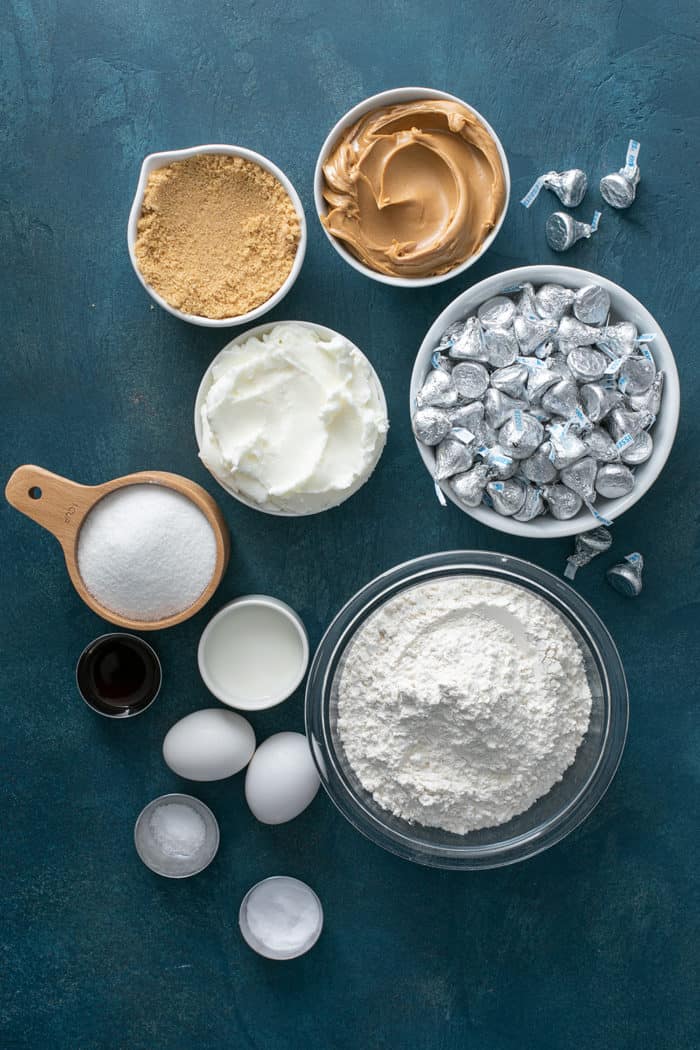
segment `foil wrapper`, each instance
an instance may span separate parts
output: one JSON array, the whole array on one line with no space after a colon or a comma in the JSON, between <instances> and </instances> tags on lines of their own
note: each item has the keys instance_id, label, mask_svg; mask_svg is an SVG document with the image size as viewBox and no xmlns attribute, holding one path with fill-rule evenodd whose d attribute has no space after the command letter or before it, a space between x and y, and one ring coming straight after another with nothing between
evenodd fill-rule
<instances>
[{"instance_id":1,"label":"foil wrapper","mask_svg":"<svg viewBox=\"0 0 700 1050\"><path fill-rule=\"evenodd\" d=\"M543 409L551 415L560 416L566 419L570 418L574 413L578 404L578 388L573 380L562 379L553 385L542 395L541 402Z\"/></svg>"},{"instance_id":2,"label":"foil wrapper","mask_svg":"<svg viewBox=\"0 0 700 1050\"><path fill-rule=\"evenodd\" d=\"M634 476L626 465L620 462L604 464L598 470L595 482L595 491L605 499L615 499L627 495L632 489L634 485Z\"/></svg>"},{"instance_id":3,"label":"foil wrapper","mask_svg":"<svg viewBox=\"0 0 700 1050\"><path fill-rule=\"evenodd\" d=\"M438 445L447 435L452 428L450 420L446 412L442 409L430 406L425 406L417 409L412 418L413 431L417 439L429 446Z\"/></svg>"},{"instance_id":4,"label":"foil wrapper","mask_svg":"<svg viewBox=\"0 0 700 1050\"><path fill-rule=\"evenodd\" d=\"M475 436L475 443L477 447L490 449L497 444L497 433L495 429L487 423L484 418L471 428Z\"/></svg>"},{"instance_id":5,"label":"foil wrapper","mask_svg":"<svg viewBox=\"0 0 700 1050\"><path fill-rule=\"evenodd\" d=\"M638 551L626 556L624 561L609 568L606 574L607 581L617 591L627 597L637 597L643 589L643 582L642 578L644 565L643 557Z\"/></svg>"},{"instance_id":6,"label":"foil wrapper","mask_svg":"<svg viewBox=\"0 0 700 1050\"><path fill-rule=\"evenodd\" d=\"M453 477L450 483L452 490L459 501L470 507L476 507L481 503L488 478L488 470L484 464L478 464L465 473L459 474Z\"/></svg>"},{"instance_id":7,"label":"foil wrapper","mask_svg":"<svg viewBox=\"0 0 700 1050\"><path fill-rule=\"evenodd\" d=\"M583 504L580 496L562 484L554 484L544 489L544 494L550 513L559 520L567 520L579 513Z\"/></svg>"},{"instance_id":8,"label":"foil wrapper","mask_svg":"<svg viewBox=\"0 0 700 1050\"><path fill-rule=\"evenodd\" d=\"M601 328L586 324L574 317L567 315L560 320L557 332L560 347L568 347L572 349L576 347L589 346L597 343L601 336Z\"/></svg>"},{"instance_id":9,"label":"foil wrapper","mask_svg":"<svg viewBox=\"0 0 700 1050\"><path fill-rule=\"evenodd\" d=\"M572 290L556 284L545 284L540 287L535 296L535 304L539 316L544 319L553 319L559 321L571 306L574 300L574 294Z\"/></svg>"},{"instance_id":10,"label":"foil wrapper","mask_svg":"<svg viewBox=\"0 0 700 1050\"><path fill-rule=\"evenodd\" d=\"M589 238L598 229L601 213L596 210L590 224L578 221L566 212L556 212L548 217L545 227L545 233L547 241L551 249L558 252L566 251L582 238Z\"/></svg>"},{"instance_id":11,"label":"foil wrapper","mask_svg":"<svg viewBox=\"0 0 700 1050\"><path fill-rule=\"evenodd\" d=\"M492 298L481 304L476 314L484 328L507 328L511 325L516 314L516 308L514 302L508 297L501 295Z\"/></svg>"},{"instance_id":12,"label":"foil wrapper","mask_svg":"<svg viewBox=\"0 0 700 1050\"><path fill-rule=\"evenodd\" d=\"M606 322L612 305L609 294L602 286L591 284L577 290L573 302L573 312L576 319L588 325L602 325Z\"/></svg>"},{"instance_id":13,"label":"foil wrapper","mask_svg":"<svg viewBox=\"0 0 700 1050\"><path fill-rule=\"evenodd\" d=\"M478 424L483 420L484 414L484 408L481 402L477 401L466 405L461 405L446 411L452 428L464 428L473 432Z\"/></svg>"},{"instance_id":14,"label":"foil wrapper","mask_svg":"<svg viewBox=\"0 0 700 1050\"><path fill-rule=\"evenodd\" d=\"M590 346L575 347L567 356L567 364L574 378L580 383L591 383L603 378L608 364L608 360L603 353Z\"/></svg>"},{"instance_id":15,"label":"foil wrapper","mask_svg":"<svg viewBox=\"0 0 700 1050\"><path fill-rule=\"evenodd\" d=\"M550 446L549 457L556 470L563 470L587 454L587 449L582 439L565 423L549 425L549 442Z\"/></svg>"},{"instance_id":16,"label":"foil wrapper","mask_svg":"<svg viewBox=\"0 0 700 1050\"><path fill-rule=\"evenodd\" d=\"M541 423L532 415L517 408L501 427L498 436L499 445L514 459L521 460L529 458L542 443L544 439L544 429Z\"/></svg>"},{"instance_id":17,"label":"foil wrapper","mask_svg":"<svg viewBox=\"0 0 700 1050\"><path fill-rule=\"evenodd\" d=\"M463 332L452 344L449 350L449 354L452 359L457 361L466 360L475 360L483 363L488 360L488 352L484 341L483 330L477 317L471 317L466 321Z\"/></svg>"},{"instance_id":18,"label":"foil wrapper","mask_svg":"<svg viewBox=\"0 0 700 1050\"><path fill-rule=\"evenodd\" d=\"M576 536L574 552L567 559L567 563L564 574L569 579L574 579L577 570L589 564L594 558L608 550L612 544L612 536L609 530L602 525L590 531Z\"/></svg>"},{"instance_id":19,"label":"foil wrapper","mask_svg":"<svg viewBox=\"0 0 700 1050\"><path fill-rule=\"evenodd\" d=\"M646 354L632 355L624 360L619 371L618 384L624 394L635 396L646 393L650 388L656 375L656 365L651 355L647 350Z\"/></svg>"},{"instance_id":20,"label":"foil wrapper","mask_svg":"<svg viewBox=\"0 0 700 1050\"><path fill-rule=\"evenodd\" d=\"M640 146L638 142L634 140L629 141L625 165L616 172L604 176L600 182L600 192L607 204L617 209L626 209L635 201L637 187L640 180L640 172L637 162Z\"/></svg>"},{"instance_id":21,"label":"foil wrapper","mask_svg":"<svg viewBox=\"0 0 700 1050\"><path fill-rule=\"evenodd\" d=\"M523 359L528 372L527 383L527 396L531 403L537 403L546 391L561 380L561 376L555 371L550 368L542 361L536 358Z\"/></svg>"},{"instance_id":22,"label":"foil wrapper","mask_svg":"<svg viewBox=\"0 0 700 1050\"><path fill-rule=\"evenodd\" d=\"M630 466L638 466L645 462L650 458L653 451L653 440L650 434L646 431L642 431L632 439L630 443L625 445L620 453L620 457L624 463Z\"/></svg>"},{"instance_id":23,"label":"foil wrapper","mask_svg":"<svg viewBox=\"0 0 700 1050\"><path fill-rule=\"evenodd\" d=\"M637 348L638 331L633 323L624 321L611 326L610 325L598 330L598 337L595 341L598 346L614 358L624 358L636 352Z\"/></svg>"},{"instance_id":24,"label":"foil wrapper","mask_svg":"<svg viewBox=\"0 0 700 1050\"><path fill-rule=\"evenodd\" d=\"M606 424L613 438L618 442L627 435L634 438L643 430L647 429L654 422L654 417L646 410L636 412L619 407L615 407L610 413Z\"/></svg>"},{"instance_id":25,"label":"foil wrapper","mask_svg":"<svg viewBox=\"0 0 700 1050\"><path fill-rule=\"evenodd\" d=\"M453 344L462 334L466 326L464 321L457 321L450 325L442 334L437 348L439 351L448 350Z\"/></svg>"},{"instance_id":26,"label":"foil wrapper","mask_svg":"<svg viewBox=\"0 0 700 1050\"><path fill-rule=\"evenodd\" d=\"M527 356L531 354L542 344L556 334L558 326L556 321L534 317L518 315L512 323L522 356Z\"/></svg>"},{"instance_id":27,"label":"foil wrapper","mask_svg":"<svg viewBox=\"0 0 700 1050\"><path fill-rule=\"evenodd\" d=\"M559 352L555 352L547 360L547 366L553 371L562 379L573 380L573 374L568 366L566 354Z\"/></svg>"},{"instance_id":28,"label":"foil wrapper","mask_svg":"<svg viewBox=\"0 0 700 1050\"><path fill-rule=\"evenodd\" d=\"M545 506L541 490L535 485L526 485L525 499L522 506L518 512L513 515L514 520L522 522L528 522L541 515L545 512Z\"/></svg>"},{"instance_id":29,"label":"foil wrapper","mask_svg":"<svg viewBox=\"0 0 700 1050\"><path fill-rule=\"evenodd\" d=\"M436 455L434 473L434 477L436 481L444 480L456 474L467 471L473 466L473 455L468 446L456 437L448 436L436 447Z\"/></svg>"},{"instance_id":30,"label":"foil wrapper","mask_svg":"<svg viewBox=\"0 0 700 1050\"><path fill-rule=\"evenodd\" d=\"M455 406L459 398L450 374L438 368L430 371L417 396L417 405L422 406L430 406L444 408Z\"/></svg>"},{"instance_id":31,"label":"foil wrapper","mask_svg":"<svg viewBox=\"0 0 700 1050\"><path fill-rule=\"evenodd\" d=\"M518 479L512 478L504 480L492 481L487 484L486 489L491 501L494 510L504 516L512 516L520 510L525 502L526 492L526 486Z\"/></svg>"},{"instance_id":32,"label":"foil wrapper","mask_svg":"<svg viewBox=\"0 0 700 1050\"><path fill-rule=\"evenodd\" d=\"M489 448L483 447L479 449L479 455L483 456L483 461L487 468L489 479L500 480L510 479L516 472L518 468L518 463L511 457L507 453L500 445L496 444Z\"/></svg>"},{"instance_id":33,"label":"foil wrapper","mask_svg":"<svg viewBox=\"0 0 700 1050\"><path fill-rule=\"evenodd\" d=\"M543 187L554 193L565 207L576 207L583 201L587 188L587 175L582 169L569 169L561 172L551 171L539 176L521 202L526 208L530 207Z\"/></svg>"},{"instance_id":34,"label":"foil wrapper","mask_svg":"<svg viewBox=\"0 0 700 1050\"><path fill-rule=\"evenodd\" d=\"M498 369L491 374L490 380L492 387L517 400L526 400L526 388L528 377L527 367L521 363L515 363Z\"/></svg>"},{"instance_id":35,"label":"foil wrapper","mask_svg":"<svg viewBox=\"0 0 700 1050\"><path fill-rule=\"evenodd\" d=\"M615 387L610 387L600 383L590 383L580 387L579 394L583 408L588 418L594 423L598 423L606 417L622 400L622 393Z\"/></svg>"},{"instance_id":36,"label":"foil wrapper","mask_svg":"<svg viewBox=\"0 0 700 1050\"><path fill-rule=\"evenodd\" d=\"M561 471L560 482L576 493L586 502L592 502L596 499L595 483L598 467L597 462L589 456L585 456Z\"/></svg>"},{"instance_id":37,"label":"foil wrapper","mask_svg":"<svg viewBox=\"0 0 700 1050\"><path fill-rule=\"evenodd\" d=\"M534 319L538 317L536 306L535 291L534 286L529 282L524 282L521 286L516 302L517 311L520 315Z\"/></svg>"},{"instance_id":38,"label":"foil wrapper","mask_svg":"<svg viewBox=\"0 0 700 1050\"><path fill-rule=\"evenodd\" d=\"M648 392L641 395L627 395L627 403L630 409L641 412L646 411L655 417L658 413L660 409L664 382L664 372L658 372L655 377Z\"/></svg>"},{"instance_id":39,"label":"foil wrapper","mask_svg":"<svg viewBox=\"0 0 700 1050\"><path fill-rule=\"evenodd\" d=\"M484 340L488 355L488 364L496 369L507 366L514 362L519 353L519 345L513 328L494 327L485 329Z\"/></svg>"},{"instance_id":40,"label":"foil wrapper","mask_svg":"<svg viewBox=\"0 0 700 1050\"><path fill-rule=\"evenodd\" d=\"M543 485L553 483L558 477L558 470L551 458L551 443L545 440L529 458L521 462L520 467L521 472L526 479L537 485Z\"/></svg>"},{"instance_id":41,"label":"foil wrapper","mask_svg":"<svg viewBox=\"0 0 700 1050\"><path fill-rule=\"evenodd\" d=\"M436 349L431 356L431 365L433 369L439 369L449 374L452 370L454 366L453 362L438 349Z\"/></svg>"},{"instance_id":42,"label":"foil wrapper","mask_svg":"<svg viewBox=\"0 0 700 1050\"><path fill-rule=\"evenodd\" d=\"M474 361L465 361L456 365L451 376L451 380L458 395L463 399L470 401L475 401L482 397L489 386L489 373L482 363Z\"/></svg>"},{"instance_id":43,"label":"foil wrapper","mask_svg":"<svg viewBox=\"0 0 700 1050\"><path fill-rule=\"evenodd\" d=\"M541 346L537 347L534 353L538 359L548 359L556 350L556 341L552 339L553 340L546 340Z\"/></svg>"},{"instance_id":44,"label":"foil wrapper","mask_svg":"<svg viewBox=\"0 0 700 1050\"><path fill-rule=\"evenodd\" d=\"M582 440L590 456L597 461L604 463L615 462L620 459L620 452L615 442L607 430L599 426L594 426L590 431L582 435Z\"/></svg>"},{"instance_id":45,"label":"foil wrapper","mask_svg":"<svg viewBox=\"0 0 700 1050\"><path fill-rule=\"evenodd\" d=\"M513 398L492 386L486 391L484 398L485 422L498 431L509 416L518 408L523 409L527 408L527 402Z\"/></svg>"}]
</instances>

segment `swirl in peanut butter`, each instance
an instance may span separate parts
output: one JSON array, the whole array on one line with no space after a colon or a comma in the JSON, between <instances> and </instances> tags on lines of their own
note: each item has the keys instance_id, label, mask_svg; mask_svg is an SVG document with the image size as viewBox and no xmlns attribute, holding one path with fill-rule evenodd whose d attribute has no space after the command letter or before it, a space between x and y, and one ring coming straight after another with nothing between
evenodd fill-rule
<instances>
[{"instance_id":1,"label":"swirl in peanut butter","mask_svg":"<svg viewBox=\"0 0 700 1050\"><path fill-rule=\"evenodd\" d=\"M324 181L323 196L329 208L322 221L327 230L366 266L384 275L417 278L446 274L477 253L501 216L505 205L505 176L495 140L475 115L458 102L447 100L418 100L371 111L346 131L332 149L323 167Z\"/></svg>"}]
</instances>

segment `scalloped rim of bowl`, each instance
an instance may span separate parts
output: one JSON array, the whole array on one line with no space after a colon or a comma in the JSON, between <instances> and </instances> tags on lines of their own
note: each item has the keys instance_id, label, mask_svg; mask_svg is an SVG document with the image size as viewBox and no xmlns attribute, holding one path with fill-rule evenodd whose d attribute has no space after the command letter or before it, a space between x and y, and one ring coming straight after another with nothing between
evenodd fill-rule
<instances>
[{"instance_id":1,"label":"scalloped rim of bowl","mask_svg":"<svg viewBox=\"0 0 700 1050\"><path fill-rule=\"evenodd\" d=\"M351 825L373 843L403 859L426 866L457 870L477 870L501 867L527 860L561 841L584 822L606 794L619 768L626 742L629 719L629 694L624 669L617 646L600 616L570 584L532 562L517 556L482 550L449 550L421 556L391 567L362 586L336 613L322 636L310 665L305 694L305 731L323 787L333 804ZM403 821L401 831L387 826L381 814L385 812L378 803L373 813L349 784L334 744L331 722L326 712L326 695L344 651L360 625L406 586L412 586L446 575L459 574L472 570L479 575L505 577L515 585L527 587L558 611L573 626L588 647L607 692L609 712L599 754L586 782L558 813L531 830L487 846L417 845L412 830L415 826Z\"/></svg>"},{"instance_id":2,"label":"scalloped rim of bowl","mask_svg":"<svg viewBox=\"0 0 700 1050\"><path fill-rule=\"evenodd\" d=\"M305 257L307 242L307 226L305 214L299 195L286 174L267 158L256 152L240 146L227 144L206 144L176 150L162 151L147 155L142 162L136 190L129 214L127 229L127 245L132 266L142 286L159 306L180 320L203 327L218 328L232 327L247 324L259 318L279 304L292 288L300 272ZM148 178L151 172L178 160L186 159L199 154L219 154L241 157L255 163L277 178L292 201L300 223L300 236L294 261L289 274L278 290L266 301L254 309L235 317L216 319L182 312L171 305L149 285L141 273L135 254L137 228Z\"/></svg>"},{"instance_id":3,"label":"scalloped rim of bowl","mask_svg":"<svg viewBox=\"0 0 700 1050\"><path fill-rule=\"evenodd\" d=\"M506 154L500 139L492 127L479 111L458 96L437 89L421 87L403 87L386 90L369 97L354 106L339 119L325 139L318 156L314 172L313 186L315 207L323 232L338 254L351 266L360 273L378 282L397 287L412 288L433 286L456 277L474 265L492 245L504 222L510 202L511 185L510 172ZM381 274L362 263L345 248L326 228L320 217L327 214L328 209L322 193L324 181L322 167L331 149L344 131L366 113L383 106L396 104L419 99L426 99L454 101L463 106L477 118L495 141L503 169L506 194L501 216L479 250L462 263L444 274L420 278L407 278Z\"/></svg>"},{"instance_id":4,"label":"scalloped rim of bowl","mask_svg":"<svg viewBox=\"0 0 700 1050\"><path fill-rule=\"evenodd\" d=\"M370 478L380 462L386 443L386 433L375 462L369 474L357 482L339 503L327 508L299 514L261 506L242 495L210 469L201 458L201 441L202 437L201 410L202 404L211 383L211 372L225 351L249 338L271 330L276 326L290 324L306 327L329 338L337 336L343 339L358 352L370 368L380 403L388 422L389 420L387 403L382 384L376 371L370 360L357 345L341 333L315 322L292 320L267 321L266 322L237 335L224 346L210 363L203 376L195 396L194 419L195 434L200 461L219 485L231 496L249 508L269 515L293 518L308 517L328 511L340 506L355 494Z\"/></svg>"},{"instance_id":5,"label":"scalloped rim of bowl","mask_svg":"<svg viewBox=\"0 0 700 1050\"><path fill-rule=\"evenodd\" d=\"M600 500L595 509L614 522L642 498L659 476L670 454L677 430L680 408L680 382L673 352L659 324L648 310L628 291L603 276L578 268L556 265L538 264L508 270L489 277L461 293L439 314L424 337L414 363L410 386L409 413L413 413L417 393L429 370L429 360L443 331L452 323L473 313L482 302L521 282L529 281L535 285L550 282L577 287L592 283L600 284L610 293L613 311L622 319L634 321L640 331L656 334L651 346L657 369L665 372L664 390L661 409L653 428L654 448L649 460L637 468L635 487L626 496L613 500ZM509 534L539 539L572 536L596 527L599 523L585 507L572 519L561 521L550 516L538 518L531 522L520 522L498 514L482 504L475 508L468 507L458 500L447 481L437 483L445 496L461 510L483 524ZM433 477L435 457L434 449L414 439L429 476Z\"/></svg>"}]
</instances>

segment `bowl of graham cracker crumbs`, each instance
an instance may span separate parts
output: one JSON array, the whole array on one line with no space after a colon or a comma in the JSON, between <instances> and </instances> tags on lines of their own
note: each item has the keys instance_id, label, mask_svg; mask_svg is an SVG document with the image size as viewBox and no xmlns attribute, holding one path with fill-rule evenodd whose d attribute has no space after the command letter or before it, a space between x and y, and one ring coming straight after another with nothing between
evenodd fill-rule
<instances>
[{"instance_id":1,"label":"bowl of graham cracker crumbs","mask_svg":"<svg viewBox=\"0 0 700 1050\"><path fill-rule=\"evenodd\" d=\"M227 327L250 323L277 305L293 286L303 263L307 239L305 214L299 197L286 175L265 157L251 150L231 145L206 145L151 154L144 159L128 223L127 241L131 262L142 285L159 305L178 318L205 327Z\"/></svg>"}]
</instances>

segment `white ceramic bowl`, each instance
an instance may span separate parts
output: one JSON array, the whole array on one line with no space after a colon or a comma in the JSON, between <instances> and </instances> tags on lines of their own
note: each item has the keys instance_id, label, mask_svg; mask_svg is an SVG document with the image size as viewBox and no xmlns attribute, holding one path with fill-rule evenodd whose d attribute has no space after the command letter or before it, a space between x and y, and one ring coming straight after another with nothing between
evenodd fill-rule
<instances>
[{"instance_id":1,"label":"white ceramic bowl","mask_svg":"<svg viewBox=\"0 0 700 1050\"><path fill-rule=\"evenodd\" d=\"M294 610L284 602L267 595L253 594L236 599L226 605L209 621L200 638L197 657L200 674L209 691L223 703L239 710L249 711L264 710L276 706L292 695L301 683L307 670L309 659L309 648L308 637L303 622ZM217 676L215 650L217 632L228 631L234 632L240 628L240 615L252 607L264 611L273 620L278 617L284 629L290 628L298 647L298 665L279 675L279 681L265 690L265 695L246 693L243 687L236 689L230 687ZM274 658L275 637L279 637L272 625L268 644L260 637L261 652L260 657L267 660L268 667L278 668L279 661ZM258 622L257 635L262 634ZM225 639L219 638L219 646Z\"/></svg>"},{"instance_id":2,"label":"white ceramic bowl","mask_svg":"<svg viewBox=\"0 0 700 1050\"><path fill-rule=\"evenodd\" d=\"M369 365L375 383L376 393L385 415L389 416L383 389L377 373L365 355L346 337L324 326L304 321L276 321L262 324L238 335L227 344L212 361L206 371L199 386L195 400L194 420L195 432L198 448L201 452L202 437L201 408L212 382L212 371L226 350L245 341L249 338L260 335L271 330L278 325L288 324L301 325L328 338L339 336L351 344ZM293 517L306 516L262 506L248 499L211 470L212 475L222 488L241 503L253 509L275 516ZM342 503L356 493L369 478L379 462L384 446L382 445L370 472L367 476L361 477L343 498ZM311 513L324 513L322 509Z\"/></svg>"},{"instance_id":3,"label":"white ceramic bowl","mask_svg":"<svg viewBox=\"0 0 700 1050\"><path fill-rule=\"evenodd\" d=\"M626 496L613 500L599 499L595 506L602 515L614 521L637 502L651 487L663 468L672 448L678 424L680 404L680 384L674 356L659 324L644 306L626 290L600 275L575 268L552 265L534 265L509 270L488 278L463 292L446 307L427 332L416 357L410 385L410 412L414 411L417 394L430 368L430 359L444 330L452 323L473 314L482 302L527 280L536 286L550 282L578 288L593 282L603 286L611 296L611 314L613 321L624 320L633 322L641 333L654 333L655 337L650 347L658 369L664 371L665 379L661 409L652 431L654 446L651 458L636 469L634 489ZM447 480L439 483L444 495L473 518L502 532L533 538L548 538L570 536L593 528L599 523L585 507L573 518L562 522L547 514L530 522L519 522L499 514L482 504L474 509L457 500ZM435 450L417 441L420 454L430 475L434 474Z\"/></svg>"},{"instance_id":4,"label":"white ceramic bowl","mask_svg":"<svg viewBox=\"0 0 700 1050\"><path fill-rule=\"evenodd\" d=\"M346 113L335 125L324 142L318 157L314 174L314 201L319 219L327 214L328 208L323 196L324 177L322 168L332 148L343 133L369 111L418 99L437 99L457 102L471 112L483 125L495 141L504 173L506 194L502 213L496 225L477 252L468 259L445 274L420 278L407 278L381 274L362 263L335 237L320 223L328 239L340 256L357 271L374 280L398 287L413 288L435 285L461 274L474 264L490 247L501 228L509 205L511 184L509 168L505 152L499 138L491 126L478 111L463 100L451 94L430 88L414 87L404 87L381 92L364 100Z\"/></svg>"},{"instance_id":5,"label":"white ceramic bowl","mask_svg":"<svg viewBox=\"0 0 700 1050\"><path fill-rule=\"evenodd\" d=\"M184 149L160 152L147 155L142 164L136 191L128 219L127 240L130 259L136 275L143 286L156 303L175 317L196 325L213 328L231 327L250 323L274 308L289 292L296 280L303 264L307 240L307 227L302 203L294 187L286 175L267 158L251 150L239 146L223 144L207 144ZM289 196L298 215L300 226L300 237L292 269L281 287L266 301L254 309L235 317L216 319L182 312L172 306L147 283L139 268L134 249L137 235L137 228L148 177L152 171L174 162L204 153L229 155L246 159L257 164L277 178Z\"/></svg>"}]
</instances>

